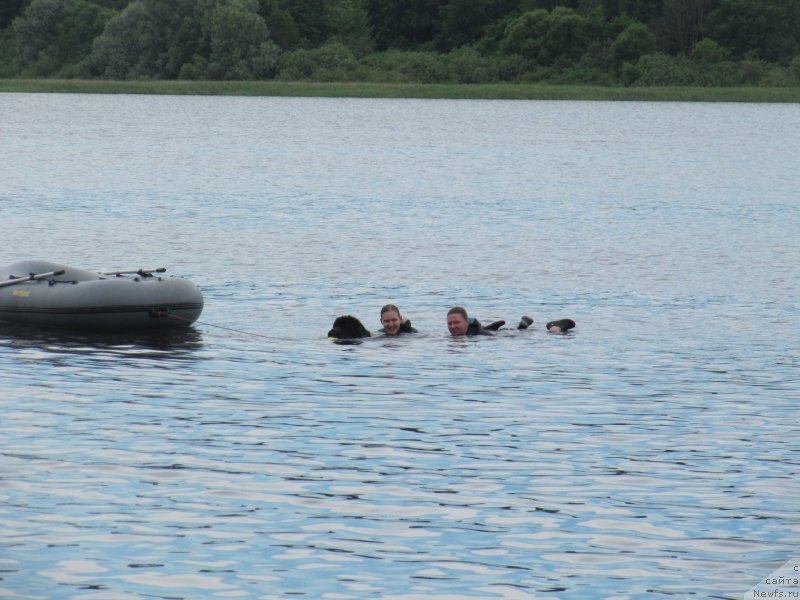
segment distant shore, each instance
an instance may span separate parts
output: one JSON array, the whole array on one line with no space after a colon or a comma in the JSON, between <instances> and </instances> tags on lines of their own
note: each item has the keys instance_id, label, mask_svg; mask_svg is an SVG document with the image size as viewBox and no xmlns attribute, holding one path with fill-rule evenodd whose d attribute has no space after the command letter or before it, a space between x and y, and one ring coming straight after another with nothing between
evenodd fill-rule
<instances>
[{"instance_id":1,"label":"distant shore","mask_svg":"<svg viewBox=\"0 0 800 600\"><path fill-rule=\"evenodd\" d=\"M311 82L247 81L177 81L171 80L123 81L57 79L0 79L0 92L35 93L71 93L262 96L390 98L473 99L635 101L696 102L737 102L800 103L800 87L786 88L745 87L727 88L705 87L607 87L583 85L563 85L508 83L482 84L403 84L348 82L321 83Z\"/></svg>"}]
</instances>

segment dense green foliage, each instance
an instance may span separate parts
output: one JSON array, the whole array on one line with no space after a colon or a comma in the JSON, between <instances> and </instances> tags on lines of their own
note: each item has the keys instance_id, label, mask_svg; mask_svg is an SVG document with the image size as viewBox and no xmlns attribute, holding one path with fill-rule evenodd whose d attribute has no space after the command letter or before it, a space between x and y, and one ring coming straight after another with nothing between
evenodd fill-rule
<instances>
[{"instance_id":1,"label":"dense green foliage","mask_svg":"<svg viewBox=\"0 0 800 600\"><path fill-rule=\"evenodd\" d=\"M36 77L132 80L289 80L415 83L455 83L534 82L653 86L800 86L800 0L168 0L3 0L0 4L0 77Z\"/></svg>"}]
</instances>

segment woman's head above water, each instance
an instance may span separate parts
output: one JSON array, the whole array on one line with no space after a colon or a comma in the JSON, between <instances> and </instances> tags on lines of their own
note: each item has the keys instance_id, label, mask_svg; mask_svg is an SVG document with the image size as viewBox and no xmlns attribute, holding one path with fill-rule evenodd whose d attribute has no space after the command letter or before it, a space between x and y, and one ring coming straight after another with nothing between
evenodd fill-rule
<instances>
[{"instance_id":1,"label":"woman's head above water","mask_svg":"<svg viewBox=\"0 0 800 600\"><path fill-rule=\"evenodd\" d=\"M386 335L396 335L400 332L400 328L403 322L403 319L397 306L393 304L387 304L381 308L380 317L381 324Z\"/></svg>"}]
</instances>

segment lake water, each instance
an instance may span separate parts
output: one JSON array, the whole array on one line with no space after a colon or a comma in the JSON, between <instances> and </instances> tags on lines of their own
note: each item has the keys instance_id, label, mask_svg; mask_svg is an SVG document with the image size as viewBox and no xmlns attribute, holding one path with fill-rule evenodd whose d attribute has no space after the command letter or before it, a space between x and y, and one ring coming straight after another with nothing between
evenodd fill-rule
<instances>
[{"instance_id":1,"label":"lake water","mask_svg":"<svg viewBox=\"0 0 800 600\"><path fill-rule=\"evenodd\" d=\"M797 553L800 536L800 310L797 305L800 276L800 109L799 105L329 99L0 94L0 205L3 265L32 257L98 270L164 266L201 287L207 305L196 326L175 336L97 336L0 328L0 597L111 600L142 598L484 599L697 597L738 598ZM377 331L379 307L395 301L422 334L395 340L372 338L359 345L335 345L324 336L337 315L351 312ZM484 321L534 317L529 331L506 330L493 338L450 339L444 313L457 303ZM579 325L567 335L548 334L544 322L570 316Z\"/></svg>"}]
</instances>

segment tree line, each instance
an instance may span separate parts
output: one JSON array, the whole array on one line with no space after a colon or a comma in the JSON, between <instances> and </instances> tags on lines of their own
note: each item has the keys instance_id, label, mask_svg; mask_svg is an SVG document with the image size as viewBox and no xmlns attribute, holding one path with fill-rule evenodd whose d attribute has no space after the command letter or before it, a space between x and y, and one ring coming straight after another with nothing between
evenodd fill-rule
<instances>
[{"instance_id":1,"label":"tree line","mask_svg":"<svg viewBox=\"0 0 800 600\"><path fill-rule=\"evenodd\" d=\"M800 86L800 0L2 0L0 7L0 77L44 77L115 79L299 80L439 83L543 82L609 85Z\"/></svg>"}]
</instances>

